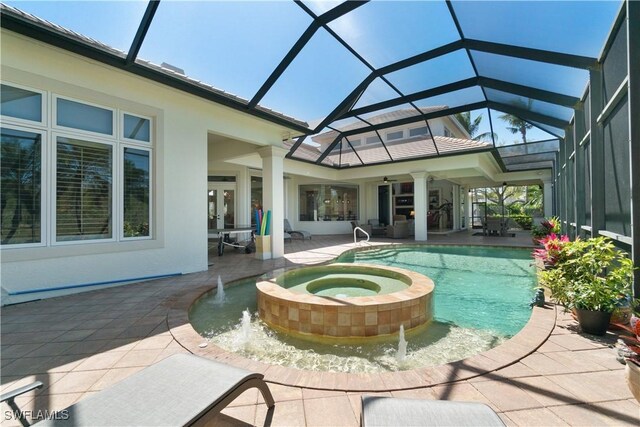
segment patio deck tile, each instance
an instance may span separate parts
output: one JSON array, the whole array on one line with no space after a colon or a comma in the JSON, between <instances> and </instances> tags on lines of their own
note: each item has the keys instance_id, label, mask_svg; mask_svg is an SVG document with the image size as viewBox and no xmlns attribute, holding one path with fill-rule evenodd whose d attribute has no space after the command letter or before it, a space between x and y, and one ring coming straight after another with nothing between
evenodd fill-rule
<instances>
[{"instance_id":1,"label":"patio deck tile","mask_svg":"<svg viewBox=\"0 0 640 427\"><path fill-rule=\"evenodd\" d=\"M305 419L304 406L302 399L279 402L277 403L273 411L270 425L275 426L297 426L304 422ZM256 411L255 425L266 425L263 420L267 420L267 407L263 404L258 404Z\"/></svg>"},{"instance_id":2,"label":"patio deck tile","mask_svg":"<svg viewBox=\"0 0 640 427\"><path fill-rule=\"evenodd\" d=\"M630 425L637 426L638 414L633 414L633 410L629 413L624 410L621 413L620 408L613 410L606 410L604 414L595 407L587 404L581 404L579 405L566 405L550 407L548 409L570 425L579 426L591 426L598 425L603 426L607 425L611 426Z\"/></svg>"},{"instance_id":3,"label":"patio deck tile","mask_svg":"<svg viewBox=\"0 0 640 427\"><path fill-rule=\"evenodd\" d=\"M473 386L490 402L492 407L497 408L496 410L504 412L522 409L538 408L543 406L542 403L526 392L519 387L517 381L487 381L474 383Z\"/></svg>"},{"instance_id":4,"label":"patio deck tile","mask_svg":"<svg viewBox=\"0 0 640 427\"><path fill-rule=\"evenodd\" d=\"M506 412L504 413L514 424L514 425L526 427L527 426L535 427L540 426L568 426L568 424L547 408L537 408L533 409Z\"/></svg>"},{"instance_id":5,"label":"patio deck tile","mask_svg":"<svg viewBox=\"0 0 640 427\"><path fill-rule=\"evenodd\" d=\"M345 393L339 396L323 397L303 401L305 414L306 426L359 426L359 421L351 405L349 398Z\"/></svg>"},{"instance_id":6,"label":"patio deck tile","mask_svg":"<svg viewBox=\"0 0 640 427\"><path fill-rule=\"evenodd\" d=\"M632 397L624 381L624 366L615 361L615 351L607 347L613 342L611 333L602 338L581 334L571 315L560 310L534 312L531 332L510 341L495 350L460 363L402 372L397 374L353 375L341 373L310 373L285 367L271 366L225 353L216 347L198 348L202 339L194 333L183 311L175 311L171 307L188 308L193 299L216 284L219 274L225 282L266 272L278 267L329 261L344 250L353 247L351 235L341 236L314 236L314 240L298 241L285 245L286 259L262 261L231 251L221 258L209 252L214 266L205 272L82 293L3 308L0 317L2 322L1 353L2 375L0 389L4 391L37 380L45 382L45 389L31 392L20 399L27 410L32 402L44 409L59 409L95 393L172 354L189 351L180 345L190 341L200 355L262 372L280 384L268 383L277 403L270 425L359 425L361 394L393 395L397 397L477 401L489 404L508 425L639 425L640 406ZM239 398L216 419L216 425L263 425L267 418L267 409L260 394L254 389ZM471 243L495 245L496 241L458 233L448 236L429 236L430 243ZM345 392L350 386L380 388L380 392ZM477 376L480 371L511 362L509 366ZM291 383L330 389L318 390L287 385ZM518 360L541 342L542 346L522 360ZM173 320L171 332L167 328L167 314ZM376 243L398 243L387 239L376 239ZM411 388L389 392L384 387ZM519 245L527 246L531 240L526 236ZM475 376L463 382L460 377ZM547 340L546 335L552 326L552 333Z\"/></svg>"}]
</instances>

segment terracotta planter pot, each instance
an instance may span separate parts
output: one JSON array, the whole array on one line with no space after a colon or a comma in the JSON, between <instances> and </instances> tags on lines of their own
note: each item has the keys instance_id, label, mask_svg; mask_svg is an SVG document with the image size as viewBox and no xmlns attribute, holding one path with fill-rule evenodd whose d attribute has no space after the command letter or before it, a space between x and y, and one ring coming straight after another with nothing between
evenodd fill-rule
<instances>
[{"instance_id":1,"label":"terracotta planter pot","mask_svg":"<svg viewBox=\"0 0 640 427\"><path fill-rule=\"evenodd\" d=\"M630 390L637 401L640 402L640 366L639 366L632 362L627 360L625 371L626 380Z\"/></svg>"},{"instance_id":2,"label":"terracotta planter pot","mask_svg":"<svg viewBox=\"0 0 640 427\"><path fill-rule=\"evenodd\" d=\"M576 316L583 332L595 335L605 335L609 325L612 313L608 312L586 310L580 309L576 309Z\"/></svg>"}]
</instances>

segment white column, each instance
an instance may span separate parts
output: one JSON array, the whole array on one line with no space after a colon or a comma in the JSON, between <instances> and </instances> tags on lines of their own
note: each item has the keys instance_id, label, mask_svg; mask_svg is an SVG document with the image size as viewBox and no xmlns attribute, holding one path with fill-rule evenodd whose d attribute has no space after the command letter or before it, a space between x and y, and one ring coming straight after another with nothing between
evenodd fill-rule
<instances>
[{"instance_id":1,"label":"white column","mask_svg":"<svg viewBox=\"0 0 640 427\"><path fill-rule=\"evenodd\" d=\"M271 210L271 252L273 258L281 258L284 254L284 178L284 158L288 151L282 148L273 146L268 146L257 150L262 159L263 173L263 210Z\"/></svg>"},{"instance_id":2,"label":"white column","mask_svg":"<svg viewBox=\"0 0 640 427\"><path fill-rule=\"evenodd\" d=\"M547 218L553 215L553 196L552 183L549 181L544 181L543 186L543 202L544 216Z\"/></svg>"},{"instance_id":3,"label":"white column","mask_svg":"<svg viewBox=\"0 0 640 427\"><path fill-rule=\"evenodd\" d=\"M456 184L453 184L452 189L452 211L453 219L452 226L454 230L460 230L460 209L461 205L460 196L460 186Z\"/></svg>"},{"instance_id":4,"label":"white column","mask_svg":"<svg viewBox=\"0 0 640 427\"><path fill-rule=\"evenodd\" d=\"M414 216L415 224L415 241L427 241L427 212L428 208L427 199L427 172L422 172L412 172L411 175L414 180L414 204L415 218Z\"/></svg>"}]
</instances>

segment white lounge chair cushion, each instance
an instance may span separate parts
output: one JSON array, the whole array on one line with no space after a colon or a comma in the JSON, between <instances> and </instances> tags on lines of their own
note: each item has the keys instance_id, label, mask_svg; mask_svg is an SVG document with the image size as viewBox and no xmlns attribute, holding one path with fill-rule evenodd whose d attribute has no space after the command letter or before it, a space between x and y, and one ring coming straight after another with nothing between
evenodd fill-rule
<instances>
[{"instance_id":1,"label":"white lounge chair cushion","mask_svg":"<svg viewBox=\"0 0 640 427\"><path fill-rule=\"evenodd\" d=\"M179 426L192 424L205 414L219 412L229 403L229 399L234 397L257 382L267 388L262 375L189 354L176 354L129 377L118 383L67 408L68 419L44 420L38 426ZM268 390L271 406L273 401Z\"/></svg>"},{"instance_id":2,"label":"white lounge chair cushion","mask_svg":"<svg viewBox=\"0 0 640 427\"><path fill-rule=\"evenodd\" d=\"M393 398L374 396L362 396L362 413L361 424L368 427L379 426L473 426L505 426L497 414L486 405L481 403L447 401L412 399Z\"/></svg>"}]
</instances>

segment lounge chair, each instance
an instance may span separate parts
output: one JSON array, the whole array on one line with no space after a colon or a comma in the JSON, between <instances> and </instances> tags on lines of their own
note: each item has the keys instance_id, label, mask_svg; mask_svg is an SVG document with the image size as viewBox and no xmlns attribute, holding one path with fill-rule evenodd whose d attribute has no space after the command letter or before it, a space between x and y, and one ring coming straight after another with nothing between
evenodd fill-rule
<instances>
[{"instance_id":1,"label":"lounge chair","mask_svg":"<svg viewBox=\"0 0 640 427\"><path fill-rule=\"evenodd\" d=\"M491 426L505 426L501 419L490 407L481 403L412 399L382 397L378 396L362 396L362 403L361 426Z\"/></svg>"},{"instance_id":2,"label":"lounge chair","mask_svg":"<svg viewBox=\"0 0 640 427\"><path fill-rule=\"evenodd\" d=\"M311 239L312 237L311 233L307 231L299 230L292 230L291 226L288 220L284 218L284 230L285 232L290 234L292 237L296 236L304 240L305 238Z\"/></svg>"},{"instance_id":3,"label":"lounge chair","mask_svg":"<svg viewBox=\"0 0 640 427\"><path fill-rule=\"evenodd\" d=\"M205 423L210 420L247 389L255 387L260 390L268 407L274 408L274 400L261 374L252 372L189 354L176 354L135 374L112 386L82 400L66 409L63 413L69 416L39 422L38 426L82 426L86 425L117 426L143 425L148 426L179 426Z\"/></svg>"},{"instance_id":4,"label":"lounge chair","mask_svg":"<svg viewBox=\"0 0 640 427\"><path fill-rule=\"evenodd\" d=\"M391 238L401 238L405 239L409 237L409 225L404 215L393 215L393 225L387 226L386 231L386 237Z\"/></svg>"},{"instance_id":5,"label":"lounge chair","mask_svg":"<svg viewBox=\"0 0 640 427\"><path fill-rule=\"evenodd\" d=\"M368 222L372 229L372 235L380 236L384 236L385 232L385 227L381 225L378 219L369 219Z\"/></svg>"}]
</instances>

